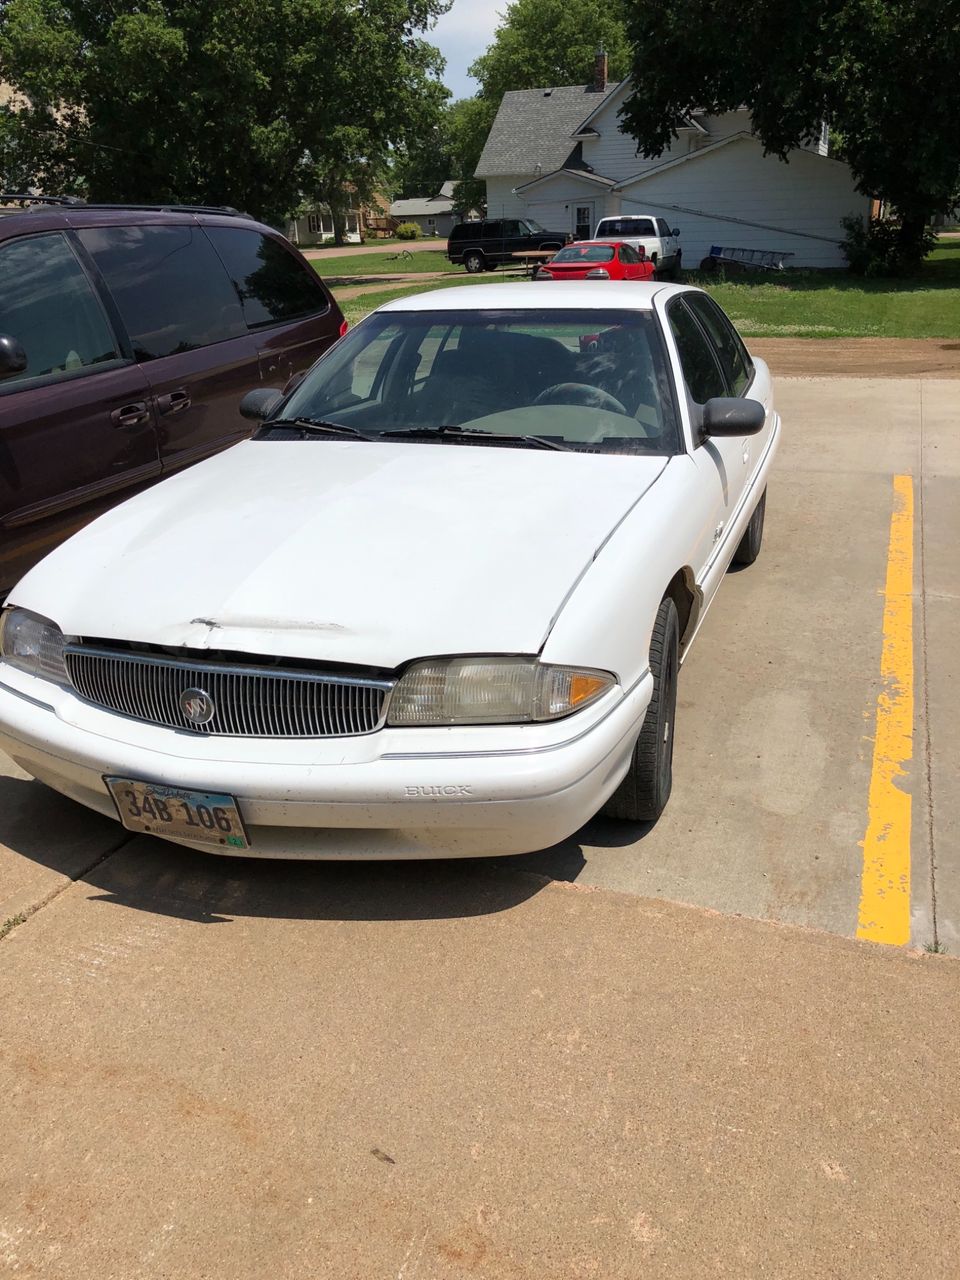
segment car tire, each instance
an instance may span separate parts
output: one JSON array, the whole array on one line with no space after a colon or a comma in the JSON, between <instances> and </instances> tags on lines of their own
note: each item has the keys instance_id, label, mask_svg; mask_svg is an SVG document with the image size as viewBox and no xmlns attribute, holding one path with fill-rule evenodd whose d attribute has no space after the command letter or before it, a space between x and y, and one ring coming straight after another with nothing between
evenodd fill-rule
<instances>
[{"instance_id":1,"label":"car tire","mask_svg":"<svg viewBox=\"0 0 960 1280\"><path fill-rule=\"evenodd\" d=\"M756 506L746 529L734 554L732 564L740 566L747 566L754 563L760 552L764 526L766 495L766 488Z\"/></svg>"},{"instance_id":2,"label":"car tire","mask_svg":"<svg viewBox=\"0 0 960 1280\"><path fill-rule=\"evenodd\" d=\"M641 731L634 748L628 772L620 786L602 809L604 816L633 822L654 821L660 816L670 796L672 785L672 768L679 659L679 622L675 602L669 597L661 602L652 633L650 651L650 669L654 679L654 690Z\"/></svg>"},{"instance_id":3,"label":"car tire","mask_svg":"<svg viewBox=\"0 0 960 1280\"><path fill-rule=\"evenodd\" d=\"M485 268L486 264L485 259L483 254L477 251L472 251L465 254L463 258L463 263L468 273L473 274L481 273Z\"/></svg>"}]
</instances>

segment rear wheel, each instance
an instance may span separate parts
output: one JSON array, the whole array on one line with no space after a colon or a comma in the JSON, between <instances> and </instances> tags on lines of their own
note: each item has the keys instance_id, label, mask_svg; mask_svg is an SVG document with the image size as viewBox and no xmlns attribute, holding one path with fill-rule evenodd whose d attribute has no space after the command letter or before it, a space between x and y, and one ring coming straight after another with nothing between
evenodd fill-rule
<instances>
[{"instance_id":1,"label":"rear wheel","mask_svg":"<svg viewBox=\"0 0 960 1280\"><path fill-rule=\"evenodd\" d=\"M654 680L653 695L624 780L602 810L606 816L629 821L654 821L660 816L670 796L672 785L672 765L679 657L679 623L676 607L672 598L665 598L659 607L651 638L650 667Z\"/></svg>"},{"instance_id":2,"label":"rear wheel","mask_svg":"<svg viewBox=\"0 0 960 1280\"><path fill-rule=\"evenodd\" d=\"M463 260L464 265L468 273L474 274L482 272L486 265L484 257L482 253L476 251L472 251L465 254Z\"/></svg>"},{"instance_id":3,"label":"rear wheel","mask_svg":"<svg viewBox=\"0 0 960 1280\"><path fill-rule=\"evenodd\" d=\"M733 557L733 564L743 566L752 565L758 556L761 548L765 514L766 490L764 490L738 546Z\"/></svg>"}]
</instances>

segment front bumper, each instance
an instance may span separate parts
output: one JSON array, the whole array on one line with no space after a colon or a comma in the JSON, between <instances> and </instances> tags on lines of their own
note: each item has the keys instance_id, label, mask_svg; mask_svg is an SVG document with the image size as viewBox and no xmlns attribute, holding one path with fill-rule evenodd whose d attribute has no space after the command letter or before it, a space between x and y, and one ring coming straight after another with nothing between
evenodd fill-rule
<instances>
[{"instance_id":1,"label":"front bumper","mask_svg":"<svg viewBox=\"0 0 960 1280\"><path fill-rule=\"evenodd\" d=\"M142 724L89 706L69 691L0 665L0 745L22 769L61 793L113 819L118 816L102 777L115 774L198 791L229 793L237 799L251 845L247 856L304 859L384 859L490 856L532 852L569 837L600 809L623 778L652 693L652 678L648 671L627 694L615 689L586 711L552 724L428 729L386 729L361 737L290 741L203 737ZM214 853L212 846L190 845Z\"/></svg>"}]
</instances>

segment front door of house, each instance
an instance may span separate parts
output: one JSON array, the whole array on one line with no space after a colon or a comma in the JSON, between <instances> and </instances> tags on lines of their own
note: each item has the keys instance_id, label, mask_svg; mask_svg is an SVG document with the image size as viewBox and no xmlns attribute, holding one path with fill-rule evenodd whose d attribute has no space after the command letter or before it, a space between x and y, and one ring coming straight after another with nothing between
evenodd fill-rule
<instances>
[{"instance_id":1,"label":"front door of house","mask_svg":"<svg viewBox=\"0 0 960 1280\"><path fill-rule=\"evenodd\" d=\"M595 221L595 202L589 201L575 206L574 223L574 234L576 240L584 240L592 238Z\"/></svg>"}]
</instances>

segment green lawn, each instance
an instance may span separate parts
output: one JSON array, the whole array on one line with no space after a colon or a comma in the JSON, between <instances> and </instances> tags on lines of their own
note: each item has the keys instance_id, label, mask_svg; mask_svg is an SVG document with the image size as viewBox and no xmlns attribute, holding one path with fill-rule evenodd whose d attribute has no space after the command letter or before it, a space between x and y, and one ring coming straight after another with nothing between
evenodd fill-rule
<instances>
[{"instance_id":1,"label":"green lawn","mask_svg":"<svg viewBox=\"0 0 960 1280\"><path fill-rule=\"evenodd\" d=\"M960 338L960 241L941 241L915 277L899 280L866 280L841 272L787 272L773 277L768 273L753 273L717 283L716 277L690 272L685 282L702 285L718 300L745 336L820 338L870 337L921 338L933 337Z\"/></svg>"},{"instance_id":2,"label":"green lawn","mask_svg":"<svg viewBox=\"0 0 960 1280\"><path fill-rule=\"evenodd\" d=\"M443 271L464 273L462 268L450 262L442 250L426 250L408 249L410 257L399 257L404 250L398 246L381 252L311 260L311 265L325 279L413 272Z\"/></svg>"},{"instance_id":3,"label":"green lawn","mask_svg":"<svg viewBox=\"0 0 960 1280\"><path fill-rule=\"evenodd\" d=\"M847 337L960 338L960 240L942 240L915 277L901 280L865 280L840 271L742 274L726 282L697 272L686 273L685 282L704 286L718 300L746 337L843 338ZM448 285L446 280L435 285L425 282L369 294L340 303L351 325L387 300ZM457 274L448 284L477 284L507 279L501 272L471 278L437 254L422 252L414 255L414 262L426 261L426 265L405 264L407 270L453 270ZM339 274L368 274L393 274L405 268L402 263L384 263L382 254L340 260ZM372 260L371 267L356 271L354 264ZM315 265L333 267L335 260Z\"/></svg>"}]
</instances>

